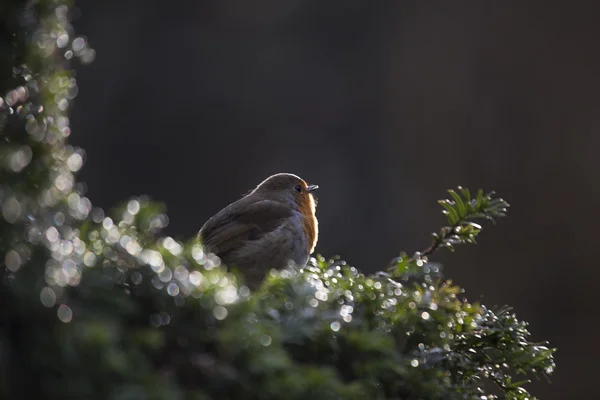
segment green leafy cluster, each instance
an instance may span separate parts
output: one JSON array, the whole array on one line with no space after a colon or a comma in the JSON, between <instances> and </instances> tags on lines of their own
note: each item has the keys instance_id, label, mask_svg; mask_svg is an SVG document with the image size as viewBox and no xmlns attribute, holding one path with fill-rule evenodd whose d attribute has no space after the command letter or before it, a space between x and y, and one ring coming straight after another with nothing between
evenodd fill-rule
<instances>
[{"instance_id":1,"label":"green leafy cluster","mask_svg":"<svg viewBox=\"0 0 600 400\"><path fill-rule=\"evenodd\" d=\"M530 343L527 328L507 307L494 311L466 300L458 287L442 277L440 266L426 259L438 249L473 241L481 229L472 219L503 217L507 203L480 192L472 199L468 190L450 191L453 200L441 201L450 225L441 229L428 249L411 257L401 254L386 271L368 277L339 259L311 258L306 268L272 271L258 291L250 292L240 277L225 268L214 255L205 253L197 241L181 242L160 233L169 222L162 206L144 197L130 198L109 215L94 207L73 176L83 162L84 151L69 146L68 106L77 90L67 59L72 57L89 58L92 51L81 37L76 37L69 22L68 4L59 1L5 2L1 47L10 50L11 57L2 57L0 81L0 341L0 398L187 399L480 399L487 398L532 399L515 375L550 375L554 369L553 350L544 343Z\"/></svg>"},{"instance_id":2,"label":"green leafy cluster","mask_svg":"<svg viewBox=\"0 0 600 400\"><path fill-rule=\"evenodd\" d=\"M433 233L434 242L431 248L423 252L427 254L431 253L441 246L453 251L454 245L464 243L476 244L475 237L481 232L481 226L472 221L475 219L486 219L495 223L495 218L505 216L506 208L510 205L502 199L493 198L494 191L484 195L482 189L479 189L475 198L471 198L470 190L458 186L459 193L453 190L448 191L453 200L446 199L438 201L444 209L443 212L447 217L449 226L444 226L439 233Z\"/></svg>"}]
</instances>

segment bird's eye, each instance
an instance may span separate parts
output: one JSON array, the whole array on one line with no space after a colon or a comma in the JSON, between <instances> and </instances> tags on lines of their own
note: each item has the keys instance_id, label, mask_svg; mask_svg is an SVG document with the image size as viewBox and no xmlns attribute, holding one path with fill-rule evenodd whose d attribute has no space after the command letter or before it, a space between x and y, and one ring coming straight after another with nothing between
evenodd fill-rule
<instances>
[{"instance_id":1,"label":"bird's eye","mask_svg":"<svg viewBox=\"0 0 600 400\"><path fill-rule=\"evenodd\" d=\"M300 185L296 185L294 188L294 190L298 192L299 193L303 192L302 191L302 187Z\"/></svg>"}]
</instances>

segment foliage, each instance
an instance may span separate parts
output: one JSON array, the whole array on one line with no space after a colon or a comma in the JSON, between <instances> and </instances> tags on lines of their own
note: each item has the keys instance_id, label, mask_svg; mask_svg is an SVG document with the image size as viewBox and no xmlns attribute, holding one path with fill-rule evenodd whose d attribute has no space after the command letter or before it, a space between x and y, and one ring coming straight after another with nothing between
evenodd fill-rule
<instances>
[{"instance_id":1,"label":"foliage","mask_svg":"<svg viewBox=\"0 0 600 400\"><path fill-rule=\"evenodd\" d=\"M494 311L461 298L462 290L443 278L439 266L426 259L438 249L473 242L482 228L471 221L476 218L502 217L508 204L480 191L472 199L468 190L449 191L452 199L441 202L450 224L435 235L432 247L409 258L403 253L388 270L368 277L339 259L312 258L302 270L273 271L259 290L252 294L238 278L192 240L185 244L159 234L168 221L161 206L144 197L128 199L108 217L88 200L73 175L83 164L84 152L68 145L69 127L68 106L78 90L67 60L78 57L86 63L94 57L84 38L75 36L69 21L69 5L62 1L41 0L37 2L4 2L0 47L7 50L0 60L0 208L0 397L131 399L306 399L469 399L494 398L494 392L511 399L531 398L519 382L512 382L514 374L551 374L554 368L553 349L529 341L526 326L507 308Z\"/></svg>"}]
</instances>

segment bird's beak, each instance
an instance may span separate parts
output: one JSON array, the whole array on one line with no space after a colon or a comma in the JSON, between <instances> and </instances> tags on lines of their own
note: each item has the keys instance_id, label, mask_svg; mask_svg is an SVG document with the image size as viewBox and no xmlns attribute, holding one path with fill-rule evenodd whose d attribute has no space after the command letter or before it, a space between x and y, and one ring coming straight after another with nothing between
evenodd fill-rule
<instances>
[{"instance_id":1,"label":"bird's beak","mask_svg":"<svg viewBox=\"0 0 600 400\"><path fill-rule=\"evenodd\" d=\"M307 190L309 193L314 191L320 188L319 187L318 185L309 185L307 188Z\"/></svg>"}]
</instances>

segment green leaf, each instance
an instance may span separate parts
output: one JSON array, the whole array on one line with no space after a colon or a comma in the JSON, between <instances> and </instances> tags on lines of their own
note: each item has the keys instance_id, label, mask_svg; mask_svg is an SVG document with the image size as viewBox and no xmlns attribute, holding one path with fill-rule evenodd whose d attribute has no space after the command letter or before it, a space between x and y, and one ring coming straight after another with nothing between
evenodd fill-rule
<instances>
[{"instance_id":1,"label":"green leaf","mask_svg":"<svg viewBox=\"0 0 600 400\"><path fill-rule=\"evenodd\" d=\"M458 190L459 189L461 193L463 198L465 199L465 203L468 205L471 201L471 196L470 191L468 188L464 188L460 186L458 186Z\"/></svg>"},{"instance_id":2,"label":"green leaf","mask_svg":"<svg viewBox=\"0 0 600 400\"><path fill-rule=\"evenodd\" d=\"M461 219L465 217L467 213L466 205L462 199L454 190L450 189L448 191L454 200L459 218Z\"/></svg>"},{"instance_id":3,"label":"green leaf","mask_svg":"<svg viewBox=\"0 0 600 400\"><path fill-rule=\"evenodd\" d=\"M445 209L445 213L448 219L448 222L452 225L453 225L457 224L460 220L460 218L455 208L453 207L452 206L448 200L439 200L438 203Z\"/></svg>"}]
</instances>

